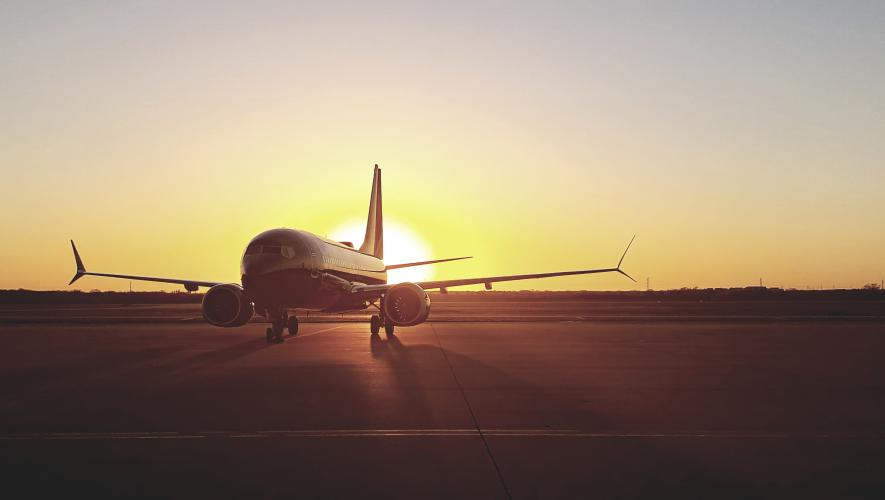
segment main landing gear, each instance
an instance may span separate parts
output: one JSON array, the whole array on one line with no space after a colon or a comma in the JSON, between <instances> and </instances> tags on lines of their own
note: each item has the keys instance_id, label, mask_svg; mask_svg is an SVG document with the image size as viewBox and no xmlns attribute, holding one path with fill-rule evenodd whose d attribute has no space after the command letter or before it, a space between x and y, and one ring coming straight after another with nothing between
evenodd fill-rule
<instances>
[{"instance_id":1,"label":"main landing gear","mask_svg":"<svg viewBox=\"0 0 885 500\"><path fill-rule=\"evenodd\" d=\"M284 329L288 329L289 335L293 336L297 335L298 329L298 321L296 315L288 316L287 312L284 310L275 314L269 313L268 316L271 316L271 327L266 328L266 340L268 344L273 343L283 343L283 333Z\"/></svg>"},{"instance_id":2,"label":"main landing gear","mask_svg":"<svg viewBox=\"0 0 885 500\"><path fill-rule=\"evenodd\" d=\"M388 320L384 322L379 315L372 315L370 319L370 332L374 335L378 334L383 324L386 336L393 336L394 334L395 325Z\"/></svg>"},{"instance_id":3,"label":"main landing gear","mask_svg":"<svg viewBox=\"0 0 885 500\"><path fill-rule=\"evenodd\" d=\"M382 319L382 317L378 315L372 315L370 319L370 331L372 335L376 335L379 333L382 326L384 327L385 333L388 337L394 335L395 325L388 319Z\"/></svg>"}]
</instances>

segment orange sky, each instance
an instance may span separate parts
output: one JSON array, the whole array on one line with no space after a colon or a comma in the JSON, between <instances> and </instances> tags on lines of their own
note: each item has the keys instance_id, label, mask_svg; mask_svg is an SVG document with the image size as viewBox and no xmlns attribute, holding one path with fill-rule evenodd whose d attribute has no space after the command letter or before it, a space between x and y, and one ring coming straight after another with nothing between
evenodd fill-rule
<instances>
[{"instance_id":1,"label":"orange sky","mask_svg":"<svg viewBox=\"0 0 885 500\"><path fill-rule=\"evenodd\" d=\"M431 258L474 255L474 260L438 265L432 277L448 278L612 266L632 234L639 234L624 267L642 282L638 286L619 276L578 276L501 285L500 289L643 289L648 275L653 288L765 284L792 287L859 286L885 277L885 149L885 39L881 34L882 4L816 6L786 2L767 9L698 5L686 10L618 5L513 6L509 4L346 6L238 6L157 4L125 8L85 5L70 11L6 5L0 8L0 111L0 214L0 288L64 289L74 269L67 239L75 238L89 270L236 282L239 259L248 240L262 230L286 225L326 235L365 218L373 163L383 166L385 216L422 240ZM76 283L78 288L128 289L129 282L87 277ZM157 285L134 283L135 290L157 289Z\"/></svg>"}]
</instances>

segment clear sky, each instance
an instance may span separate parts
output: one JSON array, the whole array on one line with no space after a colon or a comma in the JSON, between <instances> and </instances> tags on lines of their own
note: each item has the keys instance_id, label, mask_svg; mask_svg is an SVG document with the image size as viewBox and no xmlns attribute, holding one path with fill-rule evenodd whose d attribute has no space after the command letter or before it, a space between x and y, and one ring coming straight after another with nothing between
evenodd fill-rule
<instances>
[{"instance_id":1,"label":"clear sky","mask_svg":"<svg viewBox=\"0 0 885 500\"><path fill-rule=\"evenodd\" d=\"M432 258L473 255L476 259L436 266L436 279L611 266L633 233L639 234L624 267L641 281L638 286L618 276L569 277L511 284L509 289L643 289L648 275L653 288L765 284L787 286L857 286L882 279L885 267L885 2L498 2L305 3L291 2L8 2L0 2L0 288L64 289L74 269L68 239L75 238L89 270L237 282L239 259L248 239L266 228L288 226L330 235L365 218L373 163L383 166L385 216L420 238ZM84 277L79 288L126 289L129 282ZM157 288L136 282L138 291Z\"/></svg>"}]
</instances>

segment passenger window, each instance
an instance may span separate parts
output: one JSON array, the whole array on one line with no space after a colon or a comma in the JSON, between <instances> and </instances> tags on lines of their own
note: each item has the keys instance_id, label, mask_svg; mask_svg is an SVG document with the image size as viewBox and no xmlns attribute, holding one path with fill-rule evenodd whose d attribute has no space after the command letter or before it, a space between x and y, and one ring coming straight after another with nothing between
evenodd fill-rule
<instances>
[{"instance_id":1,"label":"passenger window","mask_svg":"<svg viewBox=\"0 0 885 500\"><path fill-rule=\"evenodd\" d=\"M279 245L263 245L261 253L264 254L271 254L280 255L281 253L281 246Z\"/></svg>"},{"instance_id":2,"label":"passenger window","mask_svg":"<svg viewBox=\"0 0 885 500\"><path fill-rule=\"evenodd\" d=\"M282 249L282 255L287 258L294 258L296 255L295 249L289 246L283 246Z\"/></svg>"}]
</instances>

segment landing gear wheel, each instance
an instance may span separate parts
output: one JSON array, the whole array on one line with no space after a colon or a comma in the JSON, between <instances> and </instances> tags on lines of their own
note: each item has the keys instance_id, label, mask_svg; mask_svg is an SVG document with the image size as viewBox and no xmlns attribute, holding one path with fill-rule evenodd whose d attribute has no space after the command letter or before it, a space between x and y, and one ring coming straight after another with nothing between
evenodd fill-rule
<instances>
[{"instance_id":1,"label":"landing gear wheel","mask_svg":"<svg viewBox=\"0 0 885 500\"><path fill-rule=\"evenodd\" d=\"M268 342L277 343L283 343L283 333L286 328L290 318L289 318L285 309L277 308L271 308L266 311L266 316L270 321L270 328L267 329Z\"/></svg>"},{"instance_id":2,"label":"landing gear wheel","mask_svg":"<svg viewBox=\"0 0 885 500\"><path fill-rule=\"evenodd\" d=\"M287 328L290 336L294 336L297 335L299 323L297 317L293 316L289 316L287 324Z\"/></svg>"},{"instance_id":3,"label":"landing gear wheel","mask_svg":"<svg viewBox=\"0 0 885 500\"><path fill-rule=\"evenodd\" d=\"M395 326L392 322L388 321L386 321L384 326L385 330L385 334L389 337L393 336L394 334L394 330Z\"/></svg>"},{"instance_id":4,"label":"landing gear wheel","mask_svg":"<svg viewBox=\"0 0 885 500\"><path fill-rule=\"evenodd\" d=\"M370 321L370 328L371 334L375 335L379 333L381 326L381 318L377 315L372 315Z\"/></svg>"},{"instance_id":5,"label":"landing gear wheel","mask_svg":"<svg viewBox=\"0 0 885 500\"><path fill-rule=\"evenodd\" d=\"M274 336L272 328L268 327L266 330L266 340L268 344L272 344L274 340Z\"/></svg>"}]
</instances>

